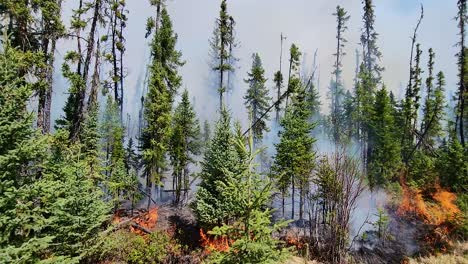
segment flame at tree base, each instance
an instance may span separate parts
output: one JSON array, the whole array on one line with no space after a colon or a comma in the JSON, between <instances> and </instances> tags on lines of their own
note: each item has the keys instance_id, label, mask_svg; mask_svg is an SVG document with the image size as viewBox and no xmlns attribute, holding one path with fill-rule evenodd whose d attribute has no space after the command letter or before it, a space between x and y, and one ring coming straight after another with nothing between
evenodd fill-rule
<instances>
[{"instance_id":1,"label":"flame at tree base","mask_svg":"<svg viewBox=\"0 0 468 264\"><path fill-rule=\"evenodd\" d=\"M222 252L226 252L229 251L230 247L230 242L228 238L226 237L221 237L215 238L204 232L203 229L200 229L201 244L207 253L210 253L214 251Z\"/></svg>"},{"instance_id":2,"label":"flame at tree base","mask_svg":"<svg viewBox=\"0 0 468 264\"><path fill-rule=\"evenodd\" d=\"M457 198L456 194L443 189L439 185L435 185L429 193L428 197L430 201L426 201L423 197L423 192L416 188L407 187L405 180L401 180L401 185L403 189L403 197L397 211L398 215L407 218L417 218L422 220L425 224L428 230L428 232L421 238L429 251L433 251L445 252L452 244L450 240L450 233L452 232L460 218L461 214L460 209L456 206L455 202Z\"/></svg>"}]
</instances>

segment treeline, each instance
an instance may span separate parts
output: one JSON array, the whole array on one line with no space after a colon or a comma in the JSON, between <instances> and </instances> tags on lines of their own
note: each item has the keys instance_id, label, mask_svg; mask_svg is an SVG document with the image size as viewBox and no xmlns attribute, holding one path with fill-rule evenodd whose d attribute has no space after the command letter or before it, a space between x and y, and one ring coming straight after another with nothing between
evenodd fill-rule
<instances>
[{"instance_id":1,"label":"treeline","mask_svg":"<svg viewBox=\"0 0 468 264\"><path fill-rule=\"evenodd\" d=\"M150 38L151 56L148 71L147 93L143 96L137 138L131 138L126 132L123 104L127 71L125 38L128 11L124 0L76 0L69 28L65 28L61 15L62 0L28 1L0 0L3 36L0 61L0 261L8 263L53 262L97 262L103 257L99 253L105 243L101 238L109 233L110 217L127 201L133 210L144 197L147 209L155 205L153 192L162 185L164 177L171 177L175 205L182 206L189 202L189 191L196 176L202 178L194 199L190 203L200 226L214 236L229 237L229 251L212 254L208 260L217 263L257 263L282 261L289 253L273 235L288 222L273 222L272 195L280 193L282 219L299 220L308 219L310 246L325 260L339 263L346 257L350 218L357 199L367 183L372 188L392 188L402 181L409 181L423 189L437 183L461 194L467 191L468 177L467 123L466 52L465 43L466 1L458 0L459 52L456 57L460 77L453 110L446 106L444 73L437 71L435 50L428 49L428 66L421 65L422 51L417 39L418 28L423 19L423 8L412 39L409 79L404 98L400 100L387 90L383 82L373 1L363 0L361 51L353 89L345 90L342 77L349 14L339 5L333 14L336 18L336 47L330 92L330 115L321 115L315 66L311 74L300 74L302 55L298 46L291 45L284 76L280 57L280 69L274 73L275 96L270 97L266 82L268 77L258 53L252 54L252 66L244 79L249 87L243 99L251 121L247 129L232 121L225 95L233 87L231 75L236 68L235 50L238 46L235 32L235 18L229 14L226 0L222 1L210 44L211 66L219 95L219 117L211 135L210 124L205 121L202 128L189 98L189 91L180 89L183 81L178 69L185 64L181 52L176 49L177 38L164 0L150 0L156 16L147 19L145 38ZM56 46L59 39L67 39L76 45L65 54L61 72L68 81L68 98L61 117L55 122L53 131L50 119ZM262 141L271 121L281 126L271 168L258 168L256 157L263 152ZM335 148L334 154L320 157L315 150L317 134L327 133ZM145 252L128 262L158 262ZM191 169L202 154L201 172L195 176ZM37 111L30 113L30 98L38 98ZM286 198L291 198L291 216L286 215ZM359 151L358 158L350 155L355 145ZM158 243L150 241L141 242L148 248ZM468 198L461 195L459 199L466 202ZM298 196L299 208L294 208ZM276 118L270 121L273 110ZM178 94L182 99L175 103Z\"/></svg>"}]
</instances>

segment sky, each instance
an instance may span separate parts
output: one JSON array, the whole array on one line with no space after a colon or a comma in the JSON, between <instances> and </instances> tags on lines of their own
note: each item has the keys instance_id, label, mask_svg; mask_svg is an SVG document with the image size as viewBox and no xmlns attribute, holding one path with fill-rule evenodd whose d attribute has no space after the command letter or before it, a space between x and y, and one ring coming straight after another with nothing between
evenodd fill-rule
<instances>
[{"instance_id":1,"label":"sky","mask_svg":"<svg viewBox=\"0 0 468 264\"><path fill-rule=\"evenodd\" d=\"M282 32L287 38L284 43L283 64L285 70L288 57L288 49L292 43L297 44L305 57L306 68L311 68L313 54L317 49L320 75L320 93L323 104L323 111L327 113L327 90L331 76L334 50L336 46L336 19L333 15L337 5L343 6L351 17L345 37L348 41L345 48L346 54L343 60L343 72L345 87L352 90L355 67L355 50L360 47L359 40L362 23L362 0L228 0L228 11L236 21L236 36L240 46L234 51L238 59L233 90L228 97L228 103L235 119L240 119L245 126L247 117L242 98L248 87L243 81L250 69L252 53L258 52L263 62L268 80L267 85L274 95L273 73L279 69L280 36ZM428 49L433 48L436 54L435 71L444 71L447 81L447 90L454 91L457 81L456 55L457 27L454 18L456 14L456 0L375 0L376 23L375 28L379 34L378 45L383 55L380 64L385 67L383 80L387 88L399 96L408 79L411 39L420 11L420 4L424 5L424 17L418 36L423 52L423 69L426 68ZM220 0L167 0L166 5L173 22L174 29L178 36L177 48L181 51L186 64L179 70L183 80L182 89L188 89L200 119L214 121L217 117L218 99L215 89L209 80L210 73L209 62L209 42L219 10ZM129 15L128 25L125 33L127 52L125 56L127 76L125 80L125 112L131 116L131 126L137 121L141 95L148 62L148 41L144 37L147 17L155 16L156 10L149 5L149 0L127 0ZM61 113L68 85L58 70L55 76L54 107L53 118L57 118ZM68 41L60 41L56 69L60 69L61 59L67 50L73 49L73 44ZM66 21L70 20L71 10L77 6L77 1L68 0L64 7L63 16Z\"/></svg>"}]
</instances>

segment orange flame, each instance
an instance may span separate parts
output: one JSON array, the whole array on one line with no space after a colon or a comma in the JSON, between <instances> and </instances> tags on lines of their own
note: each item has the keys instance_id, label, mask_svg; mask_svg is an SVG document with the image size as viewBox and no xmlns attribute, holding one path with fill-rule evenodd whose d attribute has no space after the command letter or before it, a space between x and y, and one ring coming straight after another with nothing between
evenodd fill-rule
<instances>
[{"instance_id":1,"label":"orange flame","mask_svg":"<svg viewBox=\"0 0 468 264\"><path fill-rule=\"evenodd\" d=\"M205 234L203 230L201 228L200 230L201 244L207 253L210 253L214 251L225 252L226 252L230 249L229 240L227 237L222 237L214 238L209 235L210 234Z\"/></svg>"},{"instance_id":2,"label":"orange flame","mask_svg":"<svg viewBox=\"0 0 468 264\"><path fill-rule=\"evenodd\" d=\"M154 229L156 226L158 218L158 208L152 208L146 213L142 215L141 215L134 220L135 223L144 228L150 230ZM142 231L138 229L131 226L130 228L131 232L141 235L145 235L146 234Z\"/></svg>"},{"instance_id":3,"label":"orange flame","mask_svg":"<svg viewBox=\"0 0 468 264\"><path fill-rule=\"evenodd\" d=\"M415 216L420 218L427 224L430 231L425 235L423 239L428 246L430 246L431 250L438 250L444 253L451 244L450 242L449 235L454 226L450 223L458 218L457 217L461 212L455 203L457 197L454 193L444 190L438 185L433 186L435 191L431 195L433 202L427 202L423 199L422 192L417 189L408 187L404 179L402 177L401 182L403 190L403 198L397 212L399 215L408 217L411 216Z\"/></svg>"}]
</instances>

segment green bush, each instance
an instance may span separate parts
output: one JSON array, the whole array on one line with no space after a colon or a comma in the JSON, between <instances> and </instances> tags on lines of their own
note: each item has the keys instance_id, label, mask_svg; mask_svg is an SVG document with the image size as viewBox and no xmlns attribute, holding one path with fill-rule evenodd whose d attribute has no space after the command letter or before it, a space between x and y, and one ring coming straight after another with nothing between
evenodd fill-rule
<instances>
[{"instance_id":1,"label":"green bush","mask_svg":"<svg viewBox=\"0 0 468 264\"><path fill-rule=\"evenodd\" d=\"M122 262L132 264L161 263L169 256L170 252L177 250L178 246L173 246L171 238L165 232L154 232L147 237L143 237L139 235L122 230L120 230L102 238L100 246L97 248L96 253L100 252L96 259L109 261L116 263Z\"/></svg>"}]
</instances>

